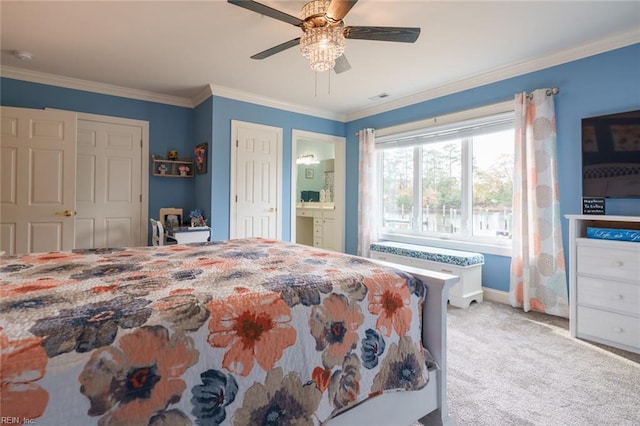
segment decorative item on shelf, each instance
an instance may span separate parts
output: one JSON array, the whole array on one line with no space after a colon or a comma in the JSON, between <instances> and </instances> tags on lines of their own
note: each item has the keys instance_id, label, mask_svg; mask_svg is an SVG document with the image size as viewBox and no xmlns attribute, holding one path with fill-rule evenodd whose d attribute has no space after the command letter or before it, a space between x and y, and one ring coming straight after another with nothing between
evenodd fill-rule
<instances>
[{"instance_id":1,"label":"decorative item on shelf","mask_svg":"<svg viewBox=\"0 0 640 426\"><path fill-rule=\"evenodd\" d=\"M152 170L154 176L164 177L165 178L169 177L178 178L189 178L193 177L193 160L169 160L164 157L153 155L151 156L152 166L150 170Z\"/></svg>"},{"instance_id":2,"label":"decorative item on shelf","mask_svg":"<svg viewBox=\"0 0 640 426\"><path fill-rule=\"evenodd\" d=\"M207 220L204 211L200 209L195 209L191 211L189 216L191 221L191 227L205 227L207 226L206 221Z\"/></svg>"},{"instance_id":3,"label":"decorative item on shelf","mask_svg":"<svg viewBox=\"0 0 640 426\"><path fill-rule=\"evenodd\" d=\"M179 227L180 225L181 216L173 214L169 214L166 218L165 223L166 230L170 232L175 229Z\"/></svg>"},{"instance_id":4,"label":"decorative item on shelf","mask_svg":"<svg viewBox=\"0 0 640 426\"><path fill-rule=\"evenodd\" d=\"M168 160L173 161L179 160L178 159L178 151L176 150L169 150L167 156Z\"/></svg>"},{"instance_id":5,"label":"decorative item on shelf","mask_svg":"<svg viewBox=\"0 0 640 426\"><path fill-rule=\"evenodd\" d=\"M178 168L179 171L181 176L188 176L190 169L188 166L184 165L180 166Z\"/></svg>"},{"instance_id":6,"label":"decorative item on shelf","mask_svg":"<svg viewBox=\"0 0 640 426\"><path fill-rule=\"evenodd\" d=\"M586 229L586 237L589 238L609 240L625 241L634 242L640 242L640 230L634 229L603 228L597 227L589 227L589 225Z\"/></svg>"},{"instance_id":7,"label":"decorative item on shelf","mask_svg":"<svg viewBox=\"0 0 640 426\"><path fill-rule=\"evenodd\" d=\"M203 143L196 146L194 153L195 159L195 169L197 174L207 174L207 149L208 143Z\"/></svg>"}]
</instances>

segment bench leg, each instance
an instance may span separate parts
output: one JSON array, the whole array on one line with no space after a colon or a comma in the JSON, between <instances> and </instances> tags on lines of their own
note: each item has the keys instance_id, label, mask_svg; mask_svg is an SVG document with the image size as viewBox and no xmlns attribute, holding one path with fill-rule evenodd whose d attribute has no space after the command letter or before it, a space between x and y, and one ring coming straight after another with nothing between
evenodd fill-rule
<instances>
[{"instance_id":1,"label":"bench leg","mask_svg":"<svg viewBox=\"0 0 640 426\"><path fill-rule=\"evenodd\" d=\"M479 291L471 294L469 294L463 297L449 295L449 303L453 306L464 309L468 308L472 301L476 300L476 303L483 303L483 291Z\"/></svg>"}]
</instances>

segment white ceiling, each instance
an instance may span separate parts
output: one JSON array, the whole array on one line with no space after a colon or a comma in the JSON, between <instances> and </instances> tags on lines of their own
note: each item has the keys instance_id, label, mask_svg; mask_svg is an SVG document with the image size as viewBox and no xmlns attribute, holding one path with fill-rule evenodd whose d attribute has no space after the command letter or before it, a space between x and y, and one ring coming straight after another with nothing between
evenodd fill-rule
<instances>
[{"instance_id":1,"label":"white ceiling","mask_svg":"<svg viewBox=\"0 0 640 426\"><path fill-rule=\"evenodd\" d=\"M263 60L251 60L251 55L299 36L299 28L249 11L222 1L68 1L1 1L1 37L3 76L18 69L132 89L191 100L197 99L206 89L221 94L250 94L257 99L294 106L339 117L353 117L365 111L390 105L427 93L442 94L444 88L465 88L549 64L640 41L640 1L466 1L404 1L360 0L345 18L345 25L421 27L422 33L415 44L357 40L347 40L345 54L353 68L349 72L315 74L295 47ZM265 0L261 3L299 17L303 1ZM30 62L15 59L11 52L18 49L34 53ZM386 99L369 100L382 92L390 95Z\"/></svg>"}]
</instances>

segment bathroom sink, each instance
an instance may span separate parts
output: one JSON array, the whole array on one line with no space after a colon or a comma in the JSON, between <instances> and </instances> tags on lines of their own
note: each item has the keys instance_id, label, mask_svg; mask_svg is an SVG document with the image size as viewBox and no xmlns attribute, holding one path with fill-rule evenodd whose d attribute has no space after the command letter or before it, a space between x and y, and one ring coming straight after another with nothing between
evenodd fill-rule
<instances>
[{"instance_id":1,"label":"bathroom sink","mask_svg":"<svg viewBox=\"0 0 640 426\"><path fill-rule=\"evenodd\" d=\"M319 209L335 209L335 203L331 202L300 202L296 204L297 209L298 208Z\"/></svg>"}]
</instances>

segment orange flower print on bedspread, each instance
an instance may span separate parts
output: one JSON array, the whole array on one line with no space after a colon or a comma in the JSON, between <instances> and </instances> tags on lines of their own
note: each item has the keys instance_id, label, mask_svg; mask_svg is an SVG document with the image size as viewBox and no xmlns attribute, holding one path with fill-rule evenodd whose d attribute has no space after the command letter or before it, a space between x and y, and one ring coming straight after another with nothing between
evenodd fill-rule
<instances>
[{"instance_id":1,"label":"orange flower print on bedspread","mask_svg":"<svg viewBox=\"0 0 640 426\"><path fill-rule=\"evenodd\" d=\"M0 346L1 350L0 363L0 418L25 419L34 421L43 414L49 399L49 393L39 386L36 382L44 377L48 359L44 350L40 344L42 339L38 338L29 338L10 342L0 329Z\"/></svg>"},{"instance_id":2,"label":"orange flower print on bedspread","mask_svg":"<svg viewBox=\"0 0 640 426\"><path fill-rule=\"evenodd\" d=\"M406 279L384 273L380 273L371 278L365 279L364 283L368 290L369 313L379 316L375 327L389 337L394 329L399 336L404 336L410 328L412 316L410 302L411 293L406 281Z\"/></svg>"},{"instance_id":3,"label":"orange flower print on bedspread","mask_svg":"<svg viewBox=\"0 0 640 426\"><path fill-rule=\"evenodd\" d=\"M63 286L78 283L74 280L59 280L55 278L47 277L43 277L29 282L4 285L0 287L0 297L3 298L28 294L41 291L54 289Z\"/></svg>"},{"instance_id":4,"label":"orange flower print on bedspread","mask_svg":"<svg viewBox=\"0 0 640 426\"><path fill-rule=\"evenodd\" d=\"M353 302L343 295L333 293L324 299L322 305L313 306L309 321L309 328L316 342L316 350L323 351L322 358L324 367L329 369L337 365L341 365L347 353L356 347L358 340L357 330L363 323L364 317L357 302Z\"/></svg>"},{"instance_id":5,"label":"orange flower print on bedspread","mask_svg":"<svg viewBox=\"0 0 640 426\"><path fill-rule=\"evenodd\" d=\"M291 325L292 316L290 306L277 294L244 295L210 302L207 306L211 316L208 341L213 348L228 348L223 360L223 368L245 377L250 374L256 361L264 371L269 371L282 356L285 349L293 345L297 339L296 331Z\"/></svg>"},{"instance_id":6,"label":"orange flower print on bedspread","mask_svg":"<svg viewBox=\"0 0 640 426\"><path fill-rule=\"evenodd\" d=\"M113 425L148 425L152 418L162 418L170 424L181 425L188 419L184 413L176 409L166 410L170 404L178 402L186 388L182 375L199 360L199 353L192 338L179 331L169 336L169 332L164 326L143 326L129 334L122 336L116 345L102 348L95 351L79 376L80 390L90 401L89 416L103 416L98 423Z\"/></svg>"}]
</instances>

